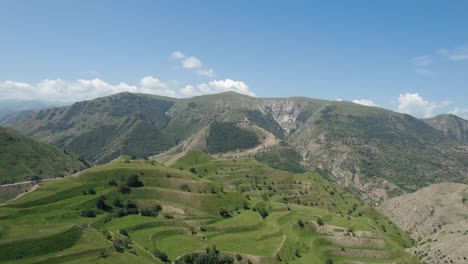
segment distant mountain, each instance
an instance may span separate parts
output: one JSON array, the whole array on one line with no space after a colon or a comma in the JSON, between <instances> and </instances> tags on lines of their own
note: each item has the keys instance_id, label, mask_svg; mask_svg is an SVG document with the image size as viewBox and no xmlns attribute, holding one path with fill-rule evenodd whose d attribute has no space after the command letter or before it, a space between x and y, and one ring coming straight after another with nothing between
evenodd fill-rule
<instances>
[{"instance_id":1,"label":"distant mountain","mask_svg":"<svg viewBox=\"0 0 468 264\"><path fill-rule=\"evenodd\" d=\"M78 170L86 168L86 164L75 157L54 146L38 142L23 135L9 128L0 127L0 183L4 183L15 182L34 179L45 178L52 178L59 177L74 173Z\"/></svg>"},{"instance_id":2,"label":"distant mountain","mask_svg":"<svg viewBox=\"0 0 468 264\"><path fill-rule=\"evenodd\" d=\"M178 99L142 94L123 93L78 103L65 107L36 111L27 115L13 123L12 127L38 140L55 144L96 163L105 163L123 154L137 157L158 156L170 157L191 149L201 150L223 158L247 156L261 160L277 168L298 171L308 168L316 168L328 177L376 202L408 191L413 191L433 183L449 181L468 182L468 147L417 118L383 109L345 102L329 101L298 97L288 98L256 98L229 92L183 99Z\"/></svg>"},{"instance_id":3,"label":"distant mountain","mask_svg":"<svg viewBox=\"0 0 468 264\"><path fill-rule=\"evenodd\" d=\"M58 106L62 106L66 105L65 103L55 102L50 102L35 100L0 100L0 115L3 115L8 113L19 112L27 110L40 109L48 108Z\"/></svg>"},{"instance_id":4,"label":"distant mountain","mask_svg":"<svg viewBox=\"0 0 468 264\"><path fill-rule=\"evenodd\" d=\"M439 115L435 117L431 118L423 119L426 123L430 125L436 129L453 138L465 143L468 143L468 121L459 117L454 115L445 114L443 115Z\"/></svg>"}]
</instances>

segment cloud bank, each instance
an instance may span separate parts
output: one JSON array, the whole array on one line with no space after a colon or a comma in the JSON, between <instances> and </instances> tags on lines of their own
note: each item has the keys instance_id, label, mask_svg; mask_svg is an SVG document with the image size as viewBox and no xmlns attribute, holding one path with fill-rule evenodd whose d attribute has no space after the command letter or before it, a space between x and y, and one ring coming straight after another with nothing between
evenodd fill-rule
<instances>
[{"instance_id":1,"label":"cloud bank","mask_svg":"<svg viewBox=\"0 0 468 264\"><path fill-rule=\"evenodd\" d=\"M72 81L59 79L52 80L46 79L34 84L12 81L0 81L0 98L3 100L34 100L64 102L71 102L87 100L122 92L143 93L174 97L188 97L198 95L210 94L231 91L252 96L256 96L244 82L229 79L221 80L214 80L206 83L202 83L195 85L187 85L183 88L177 87L172 87L159 79L151 76L146 76L141 79L138 85L133 85L122 82L115 84L111 84L97 78L88 80L82 79Z\"/></svg>"}]
</instances>

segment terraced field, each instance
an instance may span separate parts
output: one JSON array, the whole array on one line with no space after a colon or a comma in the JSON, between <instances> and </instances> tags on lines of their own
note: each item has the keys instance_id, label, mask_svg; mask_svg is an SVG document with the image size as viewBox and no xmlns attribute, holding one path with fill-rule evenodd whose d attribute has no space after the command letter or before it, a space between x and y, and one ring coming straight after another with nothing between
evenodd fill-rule
<instances>
[{"instance_id":1,"label":"terraced field","mask_svg":"<svg viewBox=\"0 0 468 264\"><path fill-rule=\"evenodd\" d=\"M272 169L260 163L249 160L216 160L202 153L191 151L169 167L150 160L133 160L122 158L108 164L86 170L78 176L41 184L37 190L12 201L0 207L0 263L161 263L165 261L183 262L185 254L196 252L204 252L206 248L215 246L225 256L230 256L236 263L418 263L414 257L405 252L404 248L412 246L408 236L376 211L366 206L353 196L316 174L293 174Z\"/></svg>"}]
</instances>

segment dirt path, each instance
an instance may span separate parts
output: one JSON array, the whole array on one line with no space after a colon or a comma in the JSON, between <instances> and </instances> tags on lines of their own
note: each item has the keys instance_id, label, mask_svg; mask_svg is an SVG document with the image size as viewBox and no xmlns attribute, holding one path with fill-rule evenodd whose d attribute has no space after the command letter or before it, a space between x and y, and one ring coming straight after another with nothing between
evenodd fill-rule
<instances>
[{"instance_id":1,"label":"dirt path","mask_svg":"<svg viewBox=\"0 0 468 264\"><path fill-rule=\"evenodd\" d=\"M62 179L64 178L52 178L50 179L44 179L33 181L25 181L16 183L6 184L0 185L0 188L3 187L13 186L25 184L36 183L48 181L52 181Z\"/></svg>"}]
</instances>

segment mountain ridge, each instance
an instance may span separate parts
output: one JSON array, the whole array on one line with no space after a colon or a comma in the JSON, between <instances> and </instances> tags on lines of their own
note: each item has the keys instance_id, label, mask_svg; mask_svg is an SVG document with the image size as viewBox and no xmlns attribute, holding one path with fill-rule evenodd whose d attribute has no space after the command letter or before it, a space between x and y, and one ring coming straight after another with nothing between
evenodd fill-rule
<instances>
[{"instance_id":1,"label":"mountain ridge","mask_svg":"<svg viewBox=\"0 0 468 264\"><path fill-rule=\"evenodd\" d=\"M259 141L255 151L272 153L266 161L285 150L297 152L300 158L300 166L331 171L333 178L343 186L357 191L370 200L377 202L402 193L416 190L432 183L446 181L467 182L468 147L421 120L411 116L376 107L368 107L348 102L329 101L302 97L278 98L258 98L229 92L181 99L141 94L123 93L88 101L79 102L67 107L37 111L17 120L11 126L26 134L42 141L55 144L96 163L105 163L123 154L142 158L168 152L172 155L191 149L205 151L221 149L226 152L218 155L256 158L256 153L247 150L246 137L224 138L232 143L227 148L219 148L223 140L206 140L212 135L227 127L240 131L232 134L254 133ZM273 137L278 147L269 146L265 141ZM216 128L211 125L215 122L222 124Z\"/></svg>"}]
</instances>

